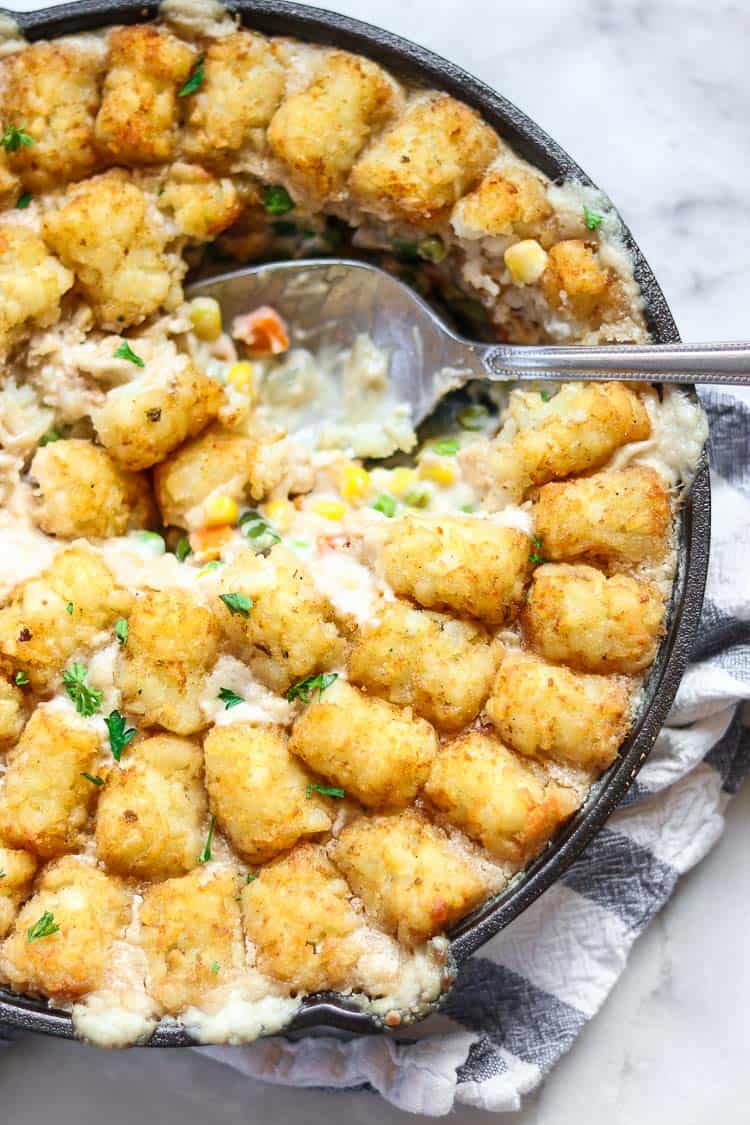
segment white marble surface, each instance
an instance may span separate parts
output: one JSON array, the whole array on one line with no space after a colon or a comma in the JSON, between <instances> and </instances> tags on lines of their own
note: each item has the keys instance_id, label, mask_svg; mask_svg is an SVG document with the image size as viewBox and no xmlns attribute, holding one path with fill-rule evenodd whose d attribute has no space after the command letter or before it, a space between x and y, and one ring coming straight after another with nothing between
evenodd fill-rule
<instances>
[{"instance_id":1,"label":"white marble surface","mask_svg":"<svg viewBox=\"0 0 750 1125\"><path fill-rule=\"evenodd\" d=\"M456 60L516 101L563 143L620 207L661 281L685 339L747 337L750 282L745 263L750 234L748 119L750 115L750 72L746 60L750 28L749 0L527 0L516 6L492 0L333 0L341 10L404 34ZM750 922L750 786L729 809L727 832L713 853L683 881L672 901L639 943L611 998L544 1086L513 1119L519 1125L569 1125L606 1120L613 1125L703 1125L712 1118L726 1125L745 1125L750 1119L750 960L746 949ZM324 1121L334 1125L393 1122L404 1116L367 1095L320 1094L256 1085L190 1052L135 1051L105 1055L74 1044L30 1038L0 1057L0 1122L5 1125L38 1125L42 1122L123 1125L154 1119L162 1125L247 1125ZM458 1125L481 1120L478 1112L464 1111L454 1116Z\"/></svg>"}]
</instances>

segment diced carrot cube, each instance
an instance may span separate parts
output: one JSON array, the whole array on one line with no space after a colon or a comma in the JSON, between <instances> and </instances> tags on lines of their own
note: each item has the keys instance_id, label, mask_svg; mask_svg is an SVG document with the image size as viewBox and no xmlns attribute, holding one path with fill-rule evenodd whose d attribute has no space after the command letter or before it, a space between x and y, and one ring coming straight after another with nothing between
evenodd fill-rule
<instances>
[{"instance_id":1,"label":"diced carrot cube","mask_svg":"<svg viewBox=\"0 0 750 1125\"><path fill-rule=\"evenodd\" d=\"M236 317L232 325L232 337L244 343L252 356L264 356L281 354L289 349L289 336L285 323L277 312L269 306L262 306L252 312Z\"/></svg>"},{"instance_id":2,"label":"diced carrot cube","mask_svg":"<svg viewBox=\"0 0 750 1125\"><path fill-rule=\"evenodd\" d=\"M203 527L191 532L189 536L190 546L195 554L205 559L218 558L222 547L233 537L234 531L233 527L229 525L220 525L211 527Z\"/></svg>"}]
</instances>

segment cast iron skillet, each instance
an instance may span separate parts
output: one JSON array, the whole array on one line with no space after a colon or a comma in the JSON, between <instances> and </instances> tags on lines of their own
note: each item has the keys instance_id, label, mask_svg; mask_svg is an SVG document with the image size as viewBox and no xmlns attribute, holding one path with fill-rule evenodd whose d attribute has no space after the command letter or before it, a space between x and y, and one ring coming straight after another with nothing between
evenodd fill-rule
<instances>
[{"instance_id":1,"label":"cast iron skillet","mask_svg":"<svg viewBox=\"0 0 750 1125\"><path fill-rule=\"evenodd\" d=\"M614 764L593 787L586 802L541 856L507 889L461 921L450 934L452 959L458 965L509 923L560 877L603 825L625 793L651 749L668 712L688 660L698 626L708 564L710 523L710 486L705 452L680 518L678 571L667 621L667 632L648 681L639 717ZM570 178L589 185L592 181L557 143L515 106L456 65L396 35L342 15L283 0L239 0L228 7L241 13L245 24L262 32L330 44L369 56L406 80L445 90L477 109L486 121L525 158L553 179ZM29 13L10 13L31 41L93 29L107 24L140 22L157 16L158 4L126 0L83 0ZM329 994L308 998L285 1033L298 1034L315 1028L340 1032L371 1033L382 1029L370 1015L358 1011L345 997ZM43 1002L18 997L0 990L0 1021L15 1028L73 1038L72 1022L68 1014L48 1009ZM678 342L677 329L660 287L629 231L625 233L635 261L635 275L645 298L648 323L655 343ZM150 1046L184 1046L193 1042L180 1027L169 1025L158 1028L150 1040Z\"/></svg>"}]
</instances>

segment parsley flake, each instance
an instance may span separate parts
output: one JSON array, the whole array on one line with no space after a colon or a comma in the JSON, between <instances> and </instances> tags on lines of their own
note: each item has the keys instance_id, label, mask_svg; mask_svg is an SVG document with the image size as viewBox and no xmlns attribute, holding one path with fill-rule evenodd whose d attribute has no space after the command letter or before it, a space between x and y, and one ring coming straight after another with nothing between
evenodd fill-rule
<instances>
[{"instance_id":1,"label":"parsley flake","mask_svg":"<svg viewBox=\"0 0 750 1125\"><path fill-rule=\"evenodd\" d=\"M100 787L104 785L104 780L97 775L93 775L86 772L82 772L81 776L97 787Z\"/></svg>"},{"instance_id":2,"label":"parsley flake","mask_svg":"<svg viewBox=\"0 0 750 1125\"><path fill-rule=\"evenodd\" d=\"M123 751L132 740L137 732L134 728L127 728L125 720L119 711L113 710L104 720L107 727L111 750L115 761L120 762Z\"/></svg>"},{"instance_id":3,"label":"parsley flake","mask_svg":"<svg viewBox=\"0 0 750 1125\"><path fill-rule=\"evenodd\" d=\"M418 255L418 243L406 239L396 238L391 239L391 247L396 254L407 259L415 259Z\"/></svg>"},{"instance_id":4,"label":"parsley flake","mask_svg":"<svg viewBox=\"0 0 750 1125\"><path fill-rule=\"evenodd\" d=\"M14 152L18 151L20 147L28 147L35 143L33 137L26 133L23 127L18 127L10 122L6 127L5 131L0 139L0 146L4 147L7 152Z\"/></svg>"},{"instance_id":5,"label":"parsley flake","mask_svg":"<svg viewBox=\"0 0 750 1125\"><path fill-rule=\"evenodd\" d=\"M217 976L220 970L220 967L218 962L214 960L211 964L210 969L211 973Z\"/></svg>"},{"instance_id":6,"label":"parsley flake","mask_svg":"<svg viewBox=\"0 0 750 1125\"><path fill-rule=\"evenodd\" d=\"M243 703L244 699L230 688L222 687L218 694L218 699L224 703L226 711Z\"/></svg>"},{"instance_id":7,"label":"parsley flake","mask_svg":"<svg viewBox=\"0 0 750 1125\"><path fill-rule=\"evenodd\" d=\"M198 61L190 76L178 92L178 97L185 97L197 91L202 85L204 78L204 60L202 56Z\"/></svg>"},{"instance_id":8,"label":"parsley flake","mask_svg":"<svg viewBox=\"0 0 750 1125\"><path fill-rule=\"evenodd\" d=\"M244 617L248 617L253 604L252 599L241 593L237 592L229 592L231 593L218 595L222 601L233 615L240 615Z\"/></svg>"},{"instance_id":9,"label":"parsley flake","mask_svg":"<svg viewBox=\"0 0 750 1125\"><path fill-rule=\"evenodd\" d=\"M119 644L124 646L126 644L128 635L128 621L123 618L119 618L116 622L114 628L114 632Z\"/></svg>"},{"instance_id":10,"label":"parsley flake","mask_svg":"<svg viewBox=\"0 0 750 1125\"><path fill-rule=\"evenodd\" d=\"M337 787L332 787L314 783L309 783L306 788L306 797L309 799L314 791L326 796L339 799L344 799L346 795L344 789Z\"/></svg>"},{"instance_id":11,"label":"parsley flake","mask_svg":"<svg viewBox=\"0 0 750 1125\"><path fill-rule=\"evenodd\" d=\"M66 611L68 615L72 615L74 611L74 605L71 601L66 604Z\"/></svg>"},{"instance_id":12,"label":"parsley flake","mask_svg":"<svg viewBox=\"0 0 750 1125\"><path fill-rule=\"evenodd\" d=\"M27 942L31 942L38 939L50 936L58 932L60 928L54 921L54 915L49 911L45 910L41 916L35 924L28 928L27 933Z\"/></svg>"},{"instance_id":13,"label":"parsley flake","mask_svg":"<svg viewBox=\"0 0 750 1125\"><path fill-rule=\"evenodd\" d=\"M542 547L542 542L541 538L534 536L533 541L535 550L529 555L529 561L535 564L540 564L546 561L540 553Z\"/></svg>"},{"instance_id":14,"label":"parsley flake","mask_svg":"<svg viewBox=\"0 0 750 1125\"><path fill-rule=\"evenodd\" d=\"M385 493L380 493L372 505L373 509L378 511L388 518L392 518L396 514L397 502L393 497Z\"/></svg>"},{"instance_id":15,"label":"parsley flake","mask_svg":"<svg viewBox=\"0 0 750 1125\"><path fill-rule=\"evenodd\" d=\"M338 673L321 673L307 677L290 687L286 693L286 699L290 702L297 698L304 703L308 703L313 693L317 690L319 700L324 691L338 678Z\"/></svg>"},{"instance_id":16,"label":"parsley flake","mask_svg":"<svg viewBox=\"0 0 750 1125\"><path fill-rule=\"evenodd\" d=\"M30 204L32 200L32 192L24 192L18 199L16 203L16 209L26 209Z\"/></svg>"},{"instance_id":17,"label":"parsley flake","mask_svg":"<svg viewBox=\"0 0 750 1125\"><path fill-rule=\"evenodd\" d=\"M263 205L266 212L272 215L283 215L294 209L295 205L291 197L285 188L280 185L268 185L264 187L263 196Z\"/></svg>"},{"instance_id":18,"label":"parsley flake","mask_svg":"<svg viewBox=\"0 0 750 1125\"><path fill-rule=\"evenodd\" d=\"M184 562L189 555L193 553L187 536L184 536L177 542L174 553L179 562Z\"/></svg>"},{"instance_id":19,"label":"parsley flake","mask_svg":"<svg viewBox=\"0 0 750 1125\"><path fill-rule=\"evenodd\" d=\"M103 693L99 690L88 686L85 682L87 674L87 669L85 665L76 662L63 672L62 680L68 695L74 704L77 712L84 717L92 717L99 709L103 699Z\"/></svg>"},{"instance_id":20,"label":"parsley flake","mask_svg":"<svg viewBox=\"0 0 750 1125\"><path fill-rule=\"evenodd\" d=\"M27 675L24 670L20 670L15 673L14 681L17 686L24 686L29 684L29 679Z\"/></svg>"},{"instance_id":21,"label":"parsley flake","mask_svg":"<svg viewBox=\"0 0 750 1125\"><path fill-rule=\"evenodd\" d=\"M246 884L249 884L253 882L257 879L257 875L249 871L246 876Z\"/></svg>"},{"instance_id":22,"label":"parsley flake","mask_svg":"<svg viewBox=\"0 0 750 1125\"><path fill-rule=\"evenodd\" d=\"M447 438L436 441L432 447L435 453L442 456L453 456L460 450L460 440L453 438Z\"/></svg>"},{"instance_id":23,"label":"parsley flake","mask_svg":"<svg viewBox=\"0 0 750 1125\"><path fill-rule=\"evenodd\" d=\"M208 862L212 859L212 844L215 826L215 816L212 815L210 819L208 832L204 846L198 861L200 864L204 864Z\"/></svg>"},{"instance_id":24,"label":"parsley flake","mask_svg":"<svg viewBox=\"0 0 750 1125\"><path fill-rule=\"evenodd\" d=\"M601 224L603 220L603 216L599 213L592 210L585 206L583 209L587 229L594 232Z\"/></svg>"},{"instance_id":25,"label":"parsley flake","mask_svg":"<svg viewBox=\"0 0 750 1125\"><path fill-rule=\"evenodd\" d=\"M542 401L546 403L550 401L553 396L552 392L543 389L539 392L541 397Z\"/></svg>"},{"instance_id":26,"label":"parsley flake","mask_svg":"<svg viewBox=\"0 0 750 1125\"><path fill-rule=\"evenodd\" d=\"M39 441L39 446L43 447L50 443L61 440L61 435L56 430L52 429L42 436Z\"/></svg>"},{"instance_id":27,"label":"parsley flake","mask_svg":"<svg viewBox=\"0 0 750 1125\"><path fill-rule=\"evenodd\" d=\"M281 541L281 537L256 510L248 510L239 519L238 526L249 541L250 546L255 554L268 554L273 546Z\"/></svg>"},{"instance_id":28,"label":"parsley flake","mask_svg":"<svg viewBox=\"0 0 750 1125\"><path fill-rule=\"evenodd\" d=\"M145 368L145 361L134 352L127 341L122 341L121 343L113 354L113 358L118 358L131 362L140 368Z\"/></svg>"}]
</instances>

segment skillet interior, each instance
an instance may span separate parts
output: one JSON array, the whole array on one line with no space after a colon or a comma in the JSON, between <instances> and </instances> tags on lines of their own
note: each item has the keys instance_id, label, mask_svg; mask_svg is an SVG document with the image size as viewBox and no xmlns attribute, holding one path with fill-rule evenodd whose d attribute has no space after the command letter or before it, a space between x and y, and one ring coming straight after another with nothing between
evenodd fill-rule
<instances>
[{"instance_id":1,"label":"skillet interior","mask_svg":"<svg viewBox=\"0 0 750 1125\"><path fill-rule=\"evenodd\" d=\"M559 878L600 829L624 795L650 751L666 717L690 655L698 625L708 565L710 526L710 482L705 451L678 520L678 563L662 646L648 678L635 723L615 762L592 787L587 800L548 847L510 886L462 920L450 935L451 955L457 966L512 920ZM456 65L396 35L342 15L283 0L239 0L227 6L241 14L244 23L261 32L332 44L371 57L398 76L446 91L475 108L521 156L553 179L569 178L588 185L593 182L557 143L514 105ZM128 0L83 0L29 13L8 13L32 40L69 34L110 24L139 22L157 15L159 5ZM356 1009L345 997L328 994L307 998L286 1033L292 1035L308 1034L312 1029L350 1033L371 1033L383 1030L375 1018ZM0 989L0 1023L20 1029L74 1038L72 1023L67 1013L50 1010L43 1001L20 999ZM659 284L627 228L624 234L635 263L635 276L643 294L648 327L655 343L678 342L677 329ZM151 1036L148 1046L186 1046L195 1043L177 1024L164 1024Z\"/></svg>"}]
</instances>

